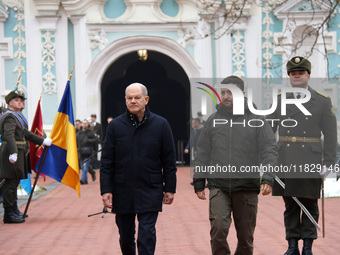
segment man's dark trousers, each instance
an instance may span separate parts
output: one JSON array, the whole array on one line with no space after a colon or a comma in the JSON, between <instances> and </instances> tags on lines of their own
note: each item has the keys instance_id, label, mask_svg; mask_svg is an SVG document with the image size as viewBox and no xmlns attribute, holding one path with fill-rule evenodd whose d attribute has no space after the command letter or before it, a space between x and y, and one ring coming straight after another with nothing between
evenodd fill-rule
<instances>
[{"instance_id":1,"label":"man's dark trousers","mask_svg":"<svg viewBox=\"0 0 340 255\"><path fill-rule=\"evenodd\" d=\"M17 187L19 184L18 180L14 178L8 179L10 178L6 178L6 180L2 188L3 196L3 207L11 207L16 203L17 199Z\"/></svg>"},{"instance_id":2,"label":"man's dark trousers","mask_svg":"<svg viewBox=\"0 0 340 255\"><path fill-rule=\"evenodd\" d=\"M305 239L317 239L318 236L316 228L306 215L305 213L302 213L302 211L298 204L290 197L283 197L285 204L284 221L286 232L286 239L289 240L290 238ZM307 209L315 220L318 222L319 217L318 200L316 199L298 198L300 201Z\"/></svg>"},{"instance_id":3,"label":"man's dark trousers","mask_svg":"<svg viewBox=\"0 0 340 255\"><path fill-rule=\"evenodd\" d=\"M156 239L156 230L155 226L158 216L158 212L147 212L145 213L137 214L138 226L138 231L137 246L139 255L153 255L155 251ZM135 222L136 214L116 214L116 223L119 229L120 239L119 238L122 254L125 255L136 255L135 238Z\"/></svg>"}]
</instances>

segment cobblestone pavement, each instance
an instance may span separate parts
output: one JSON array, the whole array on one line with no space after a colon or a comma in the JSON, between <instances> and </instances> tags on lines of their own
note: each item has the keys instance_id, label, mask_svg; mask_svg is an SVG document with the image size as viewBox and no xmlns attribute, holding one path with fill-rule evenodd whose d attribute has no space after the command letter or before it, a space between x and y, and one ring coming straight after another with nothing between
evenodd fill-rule
<instances>
[{"instance_id":1,"label":"cobblestone pavement","mask_svg":"<svg viewBox=\"0 0 340 255\"><path fill-rule=\"evenodd\" d=\"M37 255L44 254L120 254L117 228L114 223L114 214L99 214L91 217L87 215L103 211L98 180L81 186L81 198L79 199L77 193L69 187L55 183L52 179L48 178L46 182L38 181L39 186L46 186L47 192L34 199L31 203L28 212L29 216L24 224L6 224L0 223L0 250L2 254L32 254ZM194 193L190 181L189 167L178 167L178 187L173 205L164 206L157 223L157 240L156 255L186 255L211 254L210 247L209 233L210 227L208 217L208 201L199 200ZM281 197L264 196L260 195L257 223L254 245L254 255L265 255L282 254L286 251L287 245L284 238L283 215L284 205ZM317 255L338 254L340 247L339 237L340 233L340 223L339 218L340 198L330 198L325 200L326 222L326 238L319 232L319 238L314 242L313 253ZM233 224L228 237L228 241L234 253L237 241ZM25 203L20 206L22 212L25 208ZM25 198L19 201L25 202ZM300 249L303 242L300 241ZM100 172L96 171L98 177Z\"/></svg>"}]
</instances>

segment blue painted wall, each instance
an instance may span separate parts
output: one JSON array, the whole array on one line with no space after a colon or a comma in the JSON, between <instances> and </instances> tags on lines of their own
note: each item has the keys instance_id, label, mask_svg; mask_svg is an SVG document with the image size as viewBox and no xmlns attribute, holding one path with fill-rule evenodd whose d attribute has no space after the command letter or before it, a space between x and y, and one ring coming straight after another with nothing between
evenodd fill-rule
<instances>
[{"instance_id":1,"label":"blue painted wall","mask_svg":"<svg viewBox=\"0 0 340 255\"><path fill-rule=\"evenodd\" d=\"M162 4L161 5L161 9L163 13L171 17L175 17L178 13L179 11L179 7L175 0L163 0Z\"/></svg>"},{"instance_id":2,"label":"blue painted wall","mask_svg":"<svg viewBox=\"0 0 340 255\"><path fill-rule=\"evenodd\" d=\"M104 6L104 14L105 14L107 18L114 19L119 17L124 13L126 9L126 4L125 6L124 0L107 0L107 1Z\"/></svg>"}]
</instances>

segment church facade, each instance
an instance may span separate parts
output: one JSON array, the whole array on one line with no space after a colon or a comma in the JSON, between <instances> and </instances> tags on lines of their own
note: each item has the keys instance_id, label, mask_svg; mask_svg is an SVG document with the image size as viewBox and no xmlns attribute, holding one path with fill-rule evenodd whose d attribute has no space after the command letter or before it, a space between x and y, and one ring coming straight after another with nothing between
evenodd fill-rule
<instances>
[{"instance_id":1,"label":"church facade","mask_svg":"<svg viewBox=\"0 0 340 255\"><path fill-rule=\"evenodd\" d=\"M0 101L4 104L4 96L17 85L19 75L19 89L23 91L27 98L25 114L31 124L40 95L43 114L44 128L48 132L51 128L70 73L74 66L71 83L75 119L84 119L95 113L104 125L108 116L116 117L124 111L124 88L132 82L141 82L149 88L151 110L167 118L172 126L176 140L186 140L188 136L188 122L200 111L207 117L214 109L213 103L206 99L204 91L197 89L197 81L207 81L212 87L221 78L234 74L246 79L246 83L260 82L258 96L262 105L266 105L266 100L270 102L268 95L277 80L287 79L285 64L294 55L308 56L312 64L312 78L320 85L317 89L331 97L336 115L340 119L338 106L339 102L340 44L340 10L337 6L331 14L332 7L325 1L316 1L312 7L309 1L290 0L286 1L273 0L265 1L150 0L0 0ZM237 9L230 13L235 2L244 2L241 15ZM306 31L310 32L298 48L296 47ZM319 28L319 24L328 18L329 22ZM314 34L323 35L315 41ZM198 103L204 98L205 105ZM228 19L222 14L229 13Z\"/></svg>"}]
</instances>

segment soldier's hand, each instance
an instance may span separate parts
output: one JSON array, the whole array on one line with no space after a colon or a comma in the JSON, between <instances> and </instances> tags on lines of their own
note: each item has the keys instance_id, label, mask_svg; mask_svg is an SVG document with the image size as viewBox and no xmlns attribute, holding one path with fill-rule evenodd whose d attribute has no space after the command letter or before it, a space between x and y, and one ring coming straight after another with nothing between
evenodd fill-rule
<instances>
[{"instance_id":1,"label":"soldier's hand","mask_svg":"<svg viewBox=\"0 0 340 255\"><path fill-rule=\"evenodd\" d=\"M14 153L9 156L9 160L11 163L15 163L17 160L17 153Z\"/></svg>"},{"instance_id":2,"label":"soldier's hand","mask_svg":"<svg viewBox=\"0 0 340 255\"><path fill-rule=\"evenodd\" d=\"M43 142L43 145L47 146L51 146L52 142L52 139L48 138L45 138Z\"/></svg>"}]
</instances>

